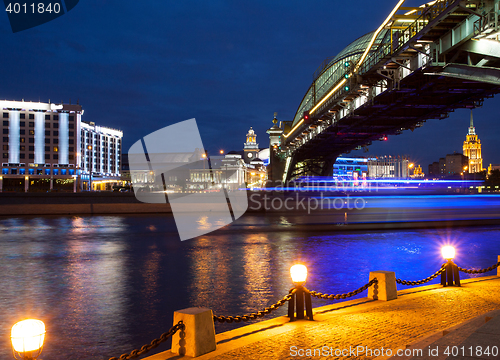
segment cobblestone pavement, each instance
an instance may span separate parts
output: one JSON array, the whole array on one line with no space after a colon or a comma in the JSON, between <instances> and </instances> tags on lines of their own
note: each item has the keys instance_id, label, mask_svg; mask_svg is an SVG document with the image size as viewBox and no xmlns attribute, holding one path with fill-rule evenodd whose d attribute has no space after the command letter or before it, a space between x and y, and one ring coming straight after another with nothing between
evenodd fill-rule
<instances>
[{"instance_id":1,"label":"cobblestone pavement","mask_svg":"<svg viewBox=\"0 0 500 360\"><path fill-rule=\"evenodd\" d=\"M349 359L371 359L378 356L365 354L342 356L335 356L335 352L316 356L299 356L299 349L320 349L325 346L332 349L348 349L360 346L366 349L396 349L412 343L417 339L448 328L492 310L500 309L500 278L495 280L470 282L458 288L450 287L401 295L397 300L385 302L377 302L326 312L316 317L318 321L310 322L303 321L300 325L285 333L273 336L216 356L207 358L220 360L227 359L282 359L299 358L332 359L336 358Z\"/></svg>"},{"instance_id":2,"label":"cobblestone pavement","mask_svg":"<svg viewBox=\"0 0 500 360\"><path fill-rule=\"evenodd\" d=\"M461 287L443 287L436 285L412 288L398 292L398 299L390 301L373 301L366 298L321 307L314 309L314 321L304 320L289 322L287 316L273 319L216 335L217 350L196 358L201 360L210 359L223 360L232 359L385 359L379 355L391 355L386 351L391 348L393 356L397 349L404 348L432 335L463 323L488 312L500 309L500 277L491 276L463 281ZM168 351L146 359L153 360L181 359ZM306 353L309 348L311 352L316 348L316 353ZM324 305L332 303L326 300ZM343 355L338 352L343 351Z\"/></svg>"}]
</instances>

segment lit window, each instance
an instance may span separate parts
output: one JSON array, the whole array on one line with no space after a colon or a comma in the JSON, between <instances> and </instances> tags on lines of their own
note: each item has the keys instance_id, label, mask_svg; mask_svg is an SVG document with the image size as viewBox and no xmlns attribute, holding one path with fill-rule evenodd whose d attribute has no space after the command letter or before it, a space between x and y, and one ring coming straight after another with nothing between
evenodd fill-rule
<instances>
[{"instance_id":1,"label":"lit window","mask_svg":"<svg viewBox=\"0 0 500 360\"><path fill-rule=\"evenodd\" d=\"M53 149L54 152L58 152L58 147L56 146L54 146Z\"/></svg>"}]
</instances>

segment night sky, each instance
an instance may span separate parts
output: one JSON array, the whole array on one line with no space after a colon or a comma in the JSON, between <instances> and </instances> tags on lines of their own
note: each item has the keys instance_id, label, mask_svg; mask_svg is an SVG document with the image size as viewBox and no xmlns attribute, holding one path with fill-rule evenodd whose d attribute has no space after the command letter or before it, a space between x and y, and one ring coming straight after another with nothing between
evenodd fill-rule
<instances>
[{"instance_id":1,"label":"night sky","mask_svg":"<svg viewBox=\"0 0 500 360\"><path fill-rule=\"evenodd\" d=\"M171 124L195 117L198 123L205 147L212 153L220 150L241 150L250 125L256 130L260 147L267 147L268 139L265 130L269 129L275 110L280 120L291 120L312 79L312 75L324 59L335 55L355 39L377 28L398 1L392 0L339 2L335 1L176 1L84 0L64 16L43 25L13 34L6 13L0 23L2 35L2 80L0 88L0 99L33 101L75 103L78 99L85 111L83 119L124 131L124 152L141 137ZM377 142L370 146L370 155L407 154L427 172L427 165L448 153L461 152L469 122L469 110L458 110L445 120L430 120L421 128L392 137L386 142ZM497 139L500 129L497 113L500 102L498 98L486 100L483 107L474 111L476 130L483 145L484 166L500 163L500 155ZM367 155L358 150L349 155ZM405 6L421 4L411 0Z\"/></svg>"}]
</instances>

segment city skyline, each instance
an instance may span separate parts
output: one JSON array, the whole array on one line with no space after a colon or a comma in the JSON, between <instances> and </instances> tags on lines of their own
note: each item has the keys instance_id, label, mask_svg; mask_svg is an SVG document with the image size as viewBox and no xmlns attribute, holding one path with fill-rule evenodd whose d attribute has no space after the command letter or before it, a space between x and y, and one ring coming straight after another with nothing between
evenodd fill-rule
<instances>
[{"instance_id":1,"label":"city skyline","mask_svg":"<svg viewBox=\"0 0 500 360\"><path fill-rule=\"evenodd\" d=\"M96 4L82 3L66 15L47 24L15 34L11 33L6 14L1 26L5 40L5 52L18 55L4 58L4 85L0 98L29 101L78 102L86 109L86 119L124 131L124 153L138 138L158 129L193 117L197 119L204 144L210 153L242 149L246 131L252 126L260 138L260 147L265 147L266 130L272 126L273 112L278 112L278 120L291 120L304 94L311 82L313 73L325 58L333 56L357 38L376 28L394 5L394 1L383 1L376 4L345 4L342 16L321 24L326 30L322 34L309 21L319 9L337 9L332 3L318 1L309 5L297 3L291 5L259 3L193 3L197 6L179 3L153 4L138 10L133 2L121 2L119 8L111 2ZM468 128L469 111L464 109L451 114L447 120L429 120L423 127L388 138L387 142L373 142L367 154L406 154L424 167L436 158L455 151L460 152ZM484 166L500 163L500 155L495 148L495 136L500 130L496 120L496 110L500 100L495 98L484 101L484 107L474 110L475 124L483 145ZM348 156L364 155L362 151L353 151ZM407 5L420 5L420 2L409 1Z\"/></svg>"}]
</instances>

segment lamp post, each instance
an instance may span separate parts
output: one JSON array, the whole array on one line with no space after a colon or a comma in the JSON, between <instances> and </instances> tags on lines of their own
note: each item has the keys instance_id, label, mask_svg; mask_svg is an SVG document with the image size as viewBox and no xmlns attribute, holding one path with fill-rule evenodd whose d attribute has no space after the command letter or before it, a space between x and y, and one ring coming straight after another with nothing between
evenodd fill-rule
<instances>
[{"instance_id":1,"label":"lamp post","mask_svg":"<svg viewBox=\"0 0 500 360\"><path fill-rule=\"evenodd\" d=\"M92 181L93 163L93 158L92 149L92 145L88 145L89 155L89 167L90 165L89 174L89 191L92 191Z\"/></svg>"},{"instance_id":2,"label":"lamp post","mask_svg":"<svg viewBox=\"0 0 500 360\"><path fill-rule=\"evenodd\" d=\"M41 320L28 319L17 323L12 327L11 334L11 341L14 358L24 360L34 360L41 354L45 335L45 325Z\"/></svg>"},{"instance_id":3,"label":"lamp post","mask_svg":"<svg viewBox=\"0 0 500 360\"><path fill-rule=\"evenodd\" d=\"M306 316L310 319L308 320L313 320L312 306L311 299L311 295L308 289L303 286L305 284L307 277L307 266L300 264L296 264L291 267L290 270L291 277L295 287L292 291L292 297L289 302L288 315L292 322L294 318L299 319L304 319L304 301L305 305Z\"/></svg>"},{"instance_id":4,"label":"lamp post","mask_svg":"<svg viewBox=\"0 0 500 360\"><path fill-rule=\"evenodd\" d=\"M441 273L441 285L445 286L461 286L460 283L459 273L458 266L454 264L453 260L455 256L455 250L453 246L448 245L441 248L443 259L447 260L445 271Z\"/></svg>"}]
</instances>

